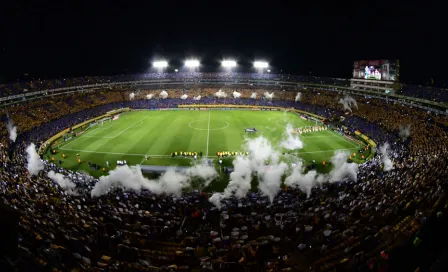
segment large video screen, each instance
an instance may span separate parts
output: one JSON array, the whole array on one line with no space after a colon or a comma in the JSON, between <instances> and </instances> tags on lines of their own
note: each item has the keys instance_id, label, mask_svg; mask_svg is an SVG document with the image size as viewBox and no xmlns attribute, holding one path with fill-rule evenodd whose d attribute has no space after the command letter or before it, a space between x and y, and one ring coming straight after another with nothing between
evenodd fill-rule
<instances>
[{"instance_id":1,"label":"large video screen","mask_svg":"<svg viewBox=\"0 0 448 272\"><path fill-rule=\"evenodd\" d=\"M362 60L358 61L355 61L353 67L353 78L358 79L378 80L393 81L398 81L398 61L384 60Z\"/></svg>"}]
</instances>

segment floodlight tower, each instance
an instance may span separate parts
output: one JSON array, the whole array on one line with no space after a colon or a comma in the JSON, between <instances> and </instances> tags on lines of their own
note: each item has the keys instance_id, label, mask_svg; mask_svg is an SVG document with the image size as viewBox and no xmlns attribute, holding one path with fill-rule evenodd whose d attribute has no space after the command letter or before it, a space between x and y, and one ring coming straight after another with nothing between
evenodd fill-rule
<instances>
[{"instance_id":1,"label":"floodlight tower","mask_svg":"<svg viewBox=\"0 0 448 272\"><path fill-rule=\"evenodd\" d=\"M159 61L154 61L153 64L153 68L155 68L156 69L158 73L162 73L168 66L168 62L163 60Z\"/></svg>"},{"instance_id":2,"label":"floodlight tower","mask_svg":"<svg viewBox=\"0 0 448 272\"><path fill-rule=\"evenodd\" d=\"M270 66L269 65L267 62L261 61L255 61L254 64L254 68L256 68L259 73L263 73L264 69L266 69Z\"/></svg>"},{"instance_id":3,"label":"floodlight tower","mask_svg":"<svg viewBox=\"0 0 448 272\"><path fill-rule=\"evenodd\" d=\"M232 68L236 67L237 66L237 62L234 60L223 60L222 63L222 67L227 71L231 72Z\"/></svg>"},{"instance_id":4,"label":"floodlight tower","mask_svg":"<svg viewBox=\"0 0 448 272\"><path fill-rule=\"evenodd\" d=\"M185 67L189 68L190 70L190 72L194 72L196 68L197 68L201 65L200 64L199 60L195 60L194 59L190 60L186 60L185 63Z\"/></svg>"}]
</instances>

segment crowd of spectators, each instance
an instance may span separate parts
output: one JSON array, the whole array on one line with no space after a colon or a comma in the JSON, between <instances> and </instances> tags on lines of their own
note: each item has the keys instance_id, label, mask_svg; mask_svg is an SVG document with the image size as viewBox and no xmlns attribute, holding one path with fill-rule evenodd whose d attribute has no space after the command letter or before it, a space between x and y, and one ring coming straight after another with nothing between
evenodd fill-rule
<instances>
[{"instance_id":1,"label":"crowd of spectators","mask_svg":"<svg viewBox=\"0 0 448 272\"><path fill-rule=\"evenodd\" d=\"M181 72L177 73L151 73L131 75L106 76L96 77L63 78L51 80L33 80L29 82L22 82L0 85L0 97L10 96L11 95L36 91L87 85L120 82L152 80L156 80L195 81L219 80L231 82L234 81L242 82L250 80L261 80L288 81L302 83L308 83L338 87L349 87L351 82L347 79L331 78L308 76L302 76L286 74L260 73L245 73L225 72L213 73L191 72ZM439 102L448 102L448 90L443 88L414 85L404 85L401 89L396 91L397 94Z\"/></svg>"},{"instance_id":2,"label":"crowd of spectators","mask_svg":"<svg viewBox=\"0 0 448 272\"><path fill-rule=\"evenodd\" d=\"M418 109L373 99L357 98L358 107L349 112L342 110L337 93L318 90L302 90L300 103L295 101L296 92L282 89L238 88L228 86L220 89L228 94L226 98L218 98L214 95L219 88L166 89L168 96L165 100L159 97L161 90L141 90L131 99L131 91L95 92L38 100L8 108L9 113L19 129L19 136L12 155L7 153L7 133L2 133L2 147L0 151L0 190L4 203L20 212L19 233L20 260L14 266L27 271L47 269L53 271L87 270L128 271L214 270L221 271L330 271L356 267L362 271L379 270L387 263L388 254L396 247L407 242L430 220L443 211L448 175L448 138L443 123L429 121L429 114ZM314 188L310 197L298 190L286 188L278 194L272 203L259 193L254 192L241 199L230 198L224 201L220 211L208 201L209 195L201 192L188 193L179 198L157 195L145 190L139 193L125 192L118 188L98 198L91 198L90 191L97 180L85 174L72 172L46 162L44 171L33 177L27 175L25 149L29 142L40 143L61 130L116 108L125 107L144 109L175 107L182 104L226 104L292 107L324 116L329 119L346 117L342 124L352 129L358 129L382 144L386 141L392 144L394 168L391 172L383 172L380 154L359 167L358 180L333 183ZM76 194L65 191L47 177L46 173L51 170L63 174L76 184ZM399 126L411 125L412 135L407 139L398 139ZM274 92L274 99L263 99L265 91ZM242 94L239 99L232 98L233 90ZM2 127L6 121L6 110L1 115ZM179 99L185 92L190 96L187 100ZM257 92L257 99L250 98L253 92ZM192 100L197 95L202 95L201 100ZM147 94L155 94L151 99L147 99Z\"/></svg>"}]
</instances>

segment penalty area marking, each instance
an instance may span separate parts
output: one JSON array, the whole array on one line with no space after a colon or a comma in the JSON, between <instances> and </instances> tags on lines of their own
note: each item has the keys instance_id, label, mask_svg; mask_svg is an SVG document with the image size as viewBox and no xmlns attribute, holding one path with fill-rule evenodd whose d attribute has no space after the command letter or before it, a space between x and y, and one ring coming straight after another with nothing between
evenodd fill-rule
<instances>
[{"instance_id":1,"label":"penalty area marking","mask_svg":"<svg viewBox=\"0 0 448 272\"><path fill-rule=\"evenodd\" d=\"M110 152L92 151L88 150L84 150L65 148L59 148L62 150L74 151L79 152L90 153L103 154L120 155L139 156L158 157L172 157L169 155L155 155L139 153L124 153Z\"/></svg>"},{"instance_id":2,"label":"penalty area marking","mask_svg":"<svg viewBox=\"0 0 448 272\"><path fill-rule=\"evenodd\" d=\"M210 120L194 120L189 123L189 127L196 130L209 130L207 131L214 130L220 130L228 128L230 124L228 122L224 121L216 121L214 122L219 122L227 124L222 127L218 128L209 128L209 124ZM200 122L202 121L207 121L208 123L208 128L197 128L195 127L191 125L196 122Z\"/></svg>"}]
</instances>

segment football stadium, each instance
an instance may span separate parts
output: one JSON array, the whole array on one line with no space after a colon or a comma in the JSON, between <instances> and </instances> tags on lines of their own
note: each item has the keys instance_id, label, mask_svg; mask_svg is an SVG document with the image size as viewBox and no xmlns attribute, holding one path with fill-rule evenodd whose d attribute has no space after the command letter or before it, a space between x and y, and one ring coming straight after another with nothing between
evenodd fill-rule
<instances>
[{"instance_id":1,"label":"football stadium","mask_svg":"<svg viewBox=\"0 0 448 272\"><path fill-rule=\"evenodd\" d=\"M212 3L196 5L183 1L162 1L166 6L148 1L146 9L133 2L100 4L91 0L87 6L62 2L49 7L33 3L33 7L11 1L3 5L0 86L0 271L27 271L76 272L81 271L172 272L176 271L263 272L332 272L447 271L448 255L448 94L443 43L435 43L436 36L445 37L444 25L434 20L445 15L425 17L426 8L412 12L413 3L400 4L393 12L388 10L392 3L356 2L356 8L334 1L308 9L314 2L298 2ZM437 27L444 30L433 36Z\"/></svg>"},{"instance_id":2,"label":"football stadium","mask_svg":"<svg viewBox=\"0 0 448 272\"><path fill-rule=\"evenodd\" d=\"M447 175L446 105L412 96L415 86L403 86L392 93L381 93L377 90L354 88L352 80L284 76L279 74L209 73L144 74L121 77L74 78L66 81L52 80L40 83L32 82L2 86L2 191L10 195L5 203L18 208L19 234L21 238L16 254L32 267L61 270L68 264L81 269L99 269L148 271L174 265L188 269L198 266L222 266L226 269L242 267L255 271L278 266L277 255L286 258L282 265L300 270L310 266L317 271L353 268L386 261L390 255L401 259L398 249L422 243L425 221L440 217L448 204L443 190ZM50 253L37 255L30 250L41 240L48 241L49 252L57 252L66 261L52 263ZM241 255L239 264L228 259L229 250ZM256 263L257 254L267 254L269 261ZM83 239L94 232L98 237L95 243ZM409 103L421 103L422 107L409 107ZM192 238L200 234L205 243ZM22 217L39 213L37 217ZM26 86L27 93L19 92ZM184 79L193 79L188 85Z\"/></svg>"}]
</instances>

